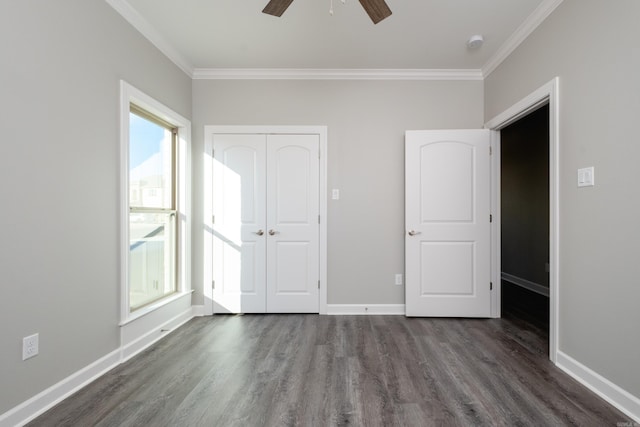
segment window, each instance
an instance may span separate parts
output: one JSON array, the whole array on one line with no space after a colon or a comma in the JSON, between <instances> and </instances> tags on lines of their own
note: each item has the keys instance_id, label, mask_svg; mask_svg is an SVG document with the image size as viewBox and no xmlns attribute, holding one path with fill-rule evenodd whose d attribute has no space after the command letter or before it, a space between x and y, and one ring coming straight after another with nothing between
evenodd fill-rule
<instances>
[{"instance_id":1,"label":"window","mask_svg":"<svg viewBox=\"0 0 640 427\"><path fill-rule=\"evenodd\" d=\"M123 325L179 298L187 298L190 293L189 260L189 245L190 227L188 203L188 159L190 135L190 122L158 102L122 81L121 120L121 148L122 170L121 192L122 196L121 261L122 266L121 307Z\"/></svg>"},{"instance_id":2,"label":"window","mask_svg":"<svg viewBox=\"0 0 640 427\"><path fill-rule=\"evenodd\" d=\"M176 184L175 180L177 128L131 103L129 121L129 289L129 303L131 312L176 292L176 247L177 241L175 220L176 216Z\"/></svg>"}]
</instances>

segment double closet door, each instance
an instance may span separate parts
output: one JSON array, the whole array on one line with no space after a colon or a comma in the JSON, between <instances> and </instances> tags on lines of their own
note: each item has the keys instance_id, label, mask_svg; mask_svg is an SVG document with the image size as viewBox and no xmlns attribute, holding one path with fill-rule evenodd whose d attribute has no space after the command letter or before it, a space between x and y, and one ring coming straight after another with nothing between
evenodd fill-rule
<instances>
[{"instance_id":1,"label":"double closet door","mask_svg":"<svg viewBox=\"0 0 640 427\"><path fill-rule=\"evenodd\" d=\"M268 134L214 134L213 139L213 301L215 313L319 313L319 135Z\"/></svg>"}]
</instances>

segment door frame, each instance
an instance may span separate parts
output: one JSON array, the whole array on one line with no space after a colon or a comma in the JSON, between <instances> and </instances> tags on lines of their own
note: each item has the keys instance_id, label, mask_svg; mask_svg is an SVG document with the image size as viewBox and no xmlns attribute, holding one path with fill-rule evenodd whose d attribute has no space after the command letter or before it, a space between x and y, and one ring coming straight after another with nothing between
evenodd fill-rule
<instances>
[{"instance_id":1,"label":"door frame","mask_svg":"<svg viewBox=\"0 0 640 427\"><path fill-rule=\"evenodd\" d=\"M494 285L494 291L492 295L491 309L492 317L501 317L501 195L501 180L500 130L544 105L549 105L549 196L550 200L549 223L549 277L550 311L549 334L549 357L553 364L557 362L559 331L559 285L560 281L559 244L559 210L560 202L559 179L559 77L555 78L510 107L506 110L487 122L484 127L492 131L492 139L491 144L493 152L491 160L492 181L491 186L491 204L493 215L493 219L491 234L491 279Z\"/></svg>"},{"instance_id":2,"label":"door frame","mask_svg":"<svg viewBox=\"0 0 640 427\"><path fill-rule=\"evenodd\" d=\"M212 184L213 174L213 134L295 134L318 135L320 149L319 162L319 209L320 213L319 248L319 274L320 278L319 299L319 315L327 314L327 276L327 174L327 163L328 153L327 126L292 126L246 125L231 126L223 125L204 125L204 137L205 141L203 161L204 171L204 206L203 229L204 246L203 273L204 315L213 315L213 290L212 286L213 274L213 225L212 221L213 209L213 188Z\"/></svg>"}]
</instances>

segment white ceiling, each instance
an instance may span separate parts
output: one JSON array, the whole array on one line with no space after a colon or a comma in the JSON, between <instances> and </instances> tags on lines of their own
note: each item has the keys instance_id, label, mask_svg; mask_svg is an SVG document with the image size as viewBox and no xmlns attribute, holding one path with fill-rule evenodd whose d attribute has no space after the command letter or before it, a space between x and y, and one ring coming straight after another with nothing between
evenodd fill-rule
<instances>
[{"instance_id":1,"label":"white ceiling","mask_svg":"<svg viewBox=\"0 0 640 427\"><path fill-rule=\"evenodd\" d=\"M334 0L334 15L329 14L330 0L295 0L280 19L260 12L269 0L106 0L188 74L209 69L335 69L482 70L486 74L548 16L562 0L386 0L394 15L376 25L373 24L357 0ZM484 35L485 43L479 50L467 49L466 42L474 33Z\"/></svg>"}]
</instances>

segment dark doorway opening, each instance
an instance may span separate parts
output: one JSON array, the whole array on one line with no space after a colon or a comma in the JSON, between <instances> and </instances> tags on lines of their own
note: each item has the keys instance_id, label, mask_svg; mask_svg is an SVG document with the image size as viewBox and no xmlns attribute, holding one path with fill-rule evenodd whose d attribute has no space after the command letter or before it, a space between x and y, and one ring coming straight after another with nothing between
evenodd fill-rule
<instances>
[{"instance_id":1,"label":"dark doorway opening","mask_svg":"<svg viewBox=\"0 0 640 427\"><path fill-rule=\"evenodd\" d=\"M501 130L500 140L501 182L501 306L503 317L517 317L542 331L548 338L550 321L549 300L549 241L550 231L549 154L549 108L547 104L523 117Z\"/></svg>"}]
</instances>

